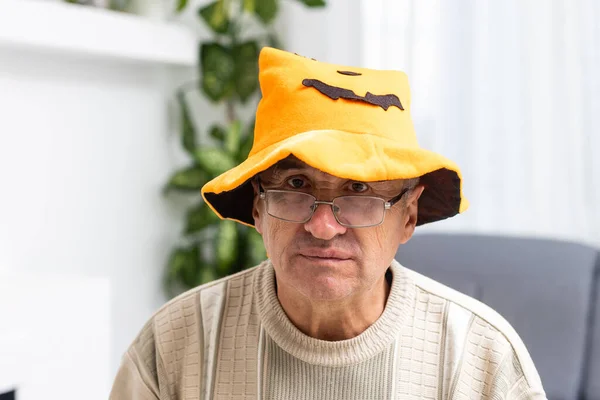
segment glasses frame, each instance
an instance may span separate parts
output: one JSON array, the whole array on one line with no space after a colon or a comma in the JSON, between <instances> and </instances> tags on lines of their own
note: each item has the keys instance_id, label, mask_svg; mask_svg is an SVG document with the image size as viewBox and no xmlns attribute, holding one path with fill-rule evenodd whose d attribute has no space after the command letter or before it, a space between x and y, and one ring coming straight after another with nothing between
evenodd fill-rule
<instances>
[{"instance_id":1,"label":"glasses frame","mask_svg":"<svg viewBox=\"0 0 600 400\"><path fill-rule=\"evenodd\" d=\"M400 199L411 189L407 188L403 189L401 193L391 199L387 200L380 197L374 196L346 195L338 196L329 201L318 200L314 195L307 193L290 190L268 189L264 189L259 177L257 177L257 181L259 190L259 198L263 200L267 203L267 213L271 216L280 220L293 223L304 224L311 220L319 204L329 205L336 220L340 225L349 228L356 228L373 227L381 225L384 222L386 213L391 207L400 201ZM352 225L341 222L338 217L334 208L334 200L341 198L347 198L350 197L360 197L371 198L383 201L384 210L381 221L375 224L363 225ZM312 211L306 219L302 221L297 221L285 219L274 215L268 212L268 202L266 196L267 192L280 193L300 193L309 196L313 198Z\"/></svg>"}]
</instances>

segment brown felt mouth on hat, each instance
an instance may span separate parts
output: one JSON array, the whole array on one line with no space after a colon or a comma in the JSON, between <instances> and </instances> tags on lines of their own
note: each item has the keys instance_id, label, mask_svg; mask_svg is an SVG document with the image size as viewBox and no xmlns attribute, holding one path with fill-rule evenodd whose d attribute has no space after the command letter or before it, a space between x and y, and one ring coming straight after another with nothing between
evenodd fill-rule
<instances>
[{"instance_id":1,"label":"brown felt mouth on hat","mask_svg":"<svg viewBox=\"0 0 600 400\"><path fill-rule=\"evenodd\" d=\"M360 96L356 94L351 90L330 85L315 79L303 79L302 84L307 87L312 87L334 100L338 100L340 98L351 100L361 101L370 104L379 106L387 111L390 107L394 106L402 110L404 110L399 98L395 94L377 95L367 92L365 96Z\"/></svg>"}]
</instances>

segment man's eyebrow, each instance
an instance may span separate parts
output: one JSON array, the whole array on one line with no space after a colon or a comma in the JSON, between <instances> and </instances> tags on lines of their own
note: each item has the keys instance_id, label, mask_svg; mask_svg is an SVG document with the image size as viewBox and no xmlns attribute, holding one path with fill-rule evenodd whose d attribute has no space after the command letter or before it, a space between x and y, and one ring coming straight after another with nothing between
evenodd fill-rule
<instances>
[{"instance_id":1,"label":"man's eyebrow","mask_svg":"<svg viewBox=\"0 0 600 400\"><path fill-rule=\"evenodd\" d=\"M268 171L268 175L271 180L276 180L281 179L282 175L285 175L287 172L295 170L301 171L306 169L307 166L303 163L297 160L289 159L283 159L277 163Z\"/></svg>"},{"instance_id":2,"label":"man's eyebrow","mask_svg":"<svg viewBox=\"0 0 600 400\"><path fill-rule=\"evenodd\" d=\"M281 160L274 165L275 170L279 169L283 170L294 169L302 169L306 167L306 165L300 161L299 160L289 159L290 158Z\"/></svg>"},{"instance_id":3,"label":"man's eyebrow","mask_svg":"<svg viewBox=\"0 0 600 400\"><path fill-rule=\"evenodd\" d=\"M295 170L301 170L306 169L307 166L302 161L290 158L286 158L279 161L275 164L263 172L258 174L261 180L268 182L272 182L280 180L284 174L288 171Z\"/></svg>"}]
</instances>

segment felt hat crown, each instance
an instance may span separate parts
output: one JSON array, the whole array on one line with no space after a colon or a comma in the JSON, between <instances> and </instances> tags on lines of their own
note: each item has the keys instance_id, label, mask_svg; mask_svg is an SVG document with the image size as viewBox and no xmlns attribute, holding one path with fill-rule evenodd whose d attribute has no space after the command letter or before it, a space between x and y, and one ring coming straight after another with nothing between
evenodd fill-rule
<instances>
[{"instance_id":1,"label":"felt hat crown","mask_svg":"<svg viewBox=\"0 0 600 400\"><path fill-rule=\"evenodd\" d=\"M257 108L253 147L245 161L207 183L202 189L202 195L209 206L222 218L231 219L249 225L255 224L252 215L253 190L250 179L291 154L309 165L334 176L363 182L418 178L425 189L419 201L418 225L445 219L465 210L469 204L462 194L462 179L460 170L453 162L440 155L419 147L410 113L411 102L408 78L404 72L368 69L330 64L272 48L262 48L259 58L259 79L262 97Z\"/></svg>"}]
</instances>

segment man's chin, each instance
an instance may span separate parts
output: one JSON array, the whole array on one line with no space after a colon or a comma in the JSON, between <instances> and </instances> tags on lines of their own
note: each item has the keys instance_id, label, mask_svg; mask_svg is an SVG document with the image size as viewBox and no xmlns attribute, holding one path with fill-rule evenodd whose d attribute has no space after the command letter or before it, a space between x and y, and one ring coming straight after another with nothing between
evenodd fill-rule
<instances>
[{"instance_id":1,"label":"man's chin","mask_svg":"<svg viewBox=\"0 0 600 400\"><path fill-rule=\"evenodd\" d=\"M285 273L281 278L286 280L301 293L313 300L333 301L342 299L348 296L353 292L352 288L356 285L357 273L355 260L340 260L318 259L315 260L310 257L300 256L296 256L291 259L287 268L284 269Z\"/></svg>"},{"instance_id":2,"label":"man's chin","mask_svg":"<svg viewBox=\"0 0 600 400\"><path fill-rule=\"evenodd\" d=\"M299 288L304 294L307 297L314 301L339 301L351 295L352 291L352 286L348 279L341 276L319 274L311 276L304 275L301 279L301 282L298 282Z\"/></svg>"}]
</instances>

